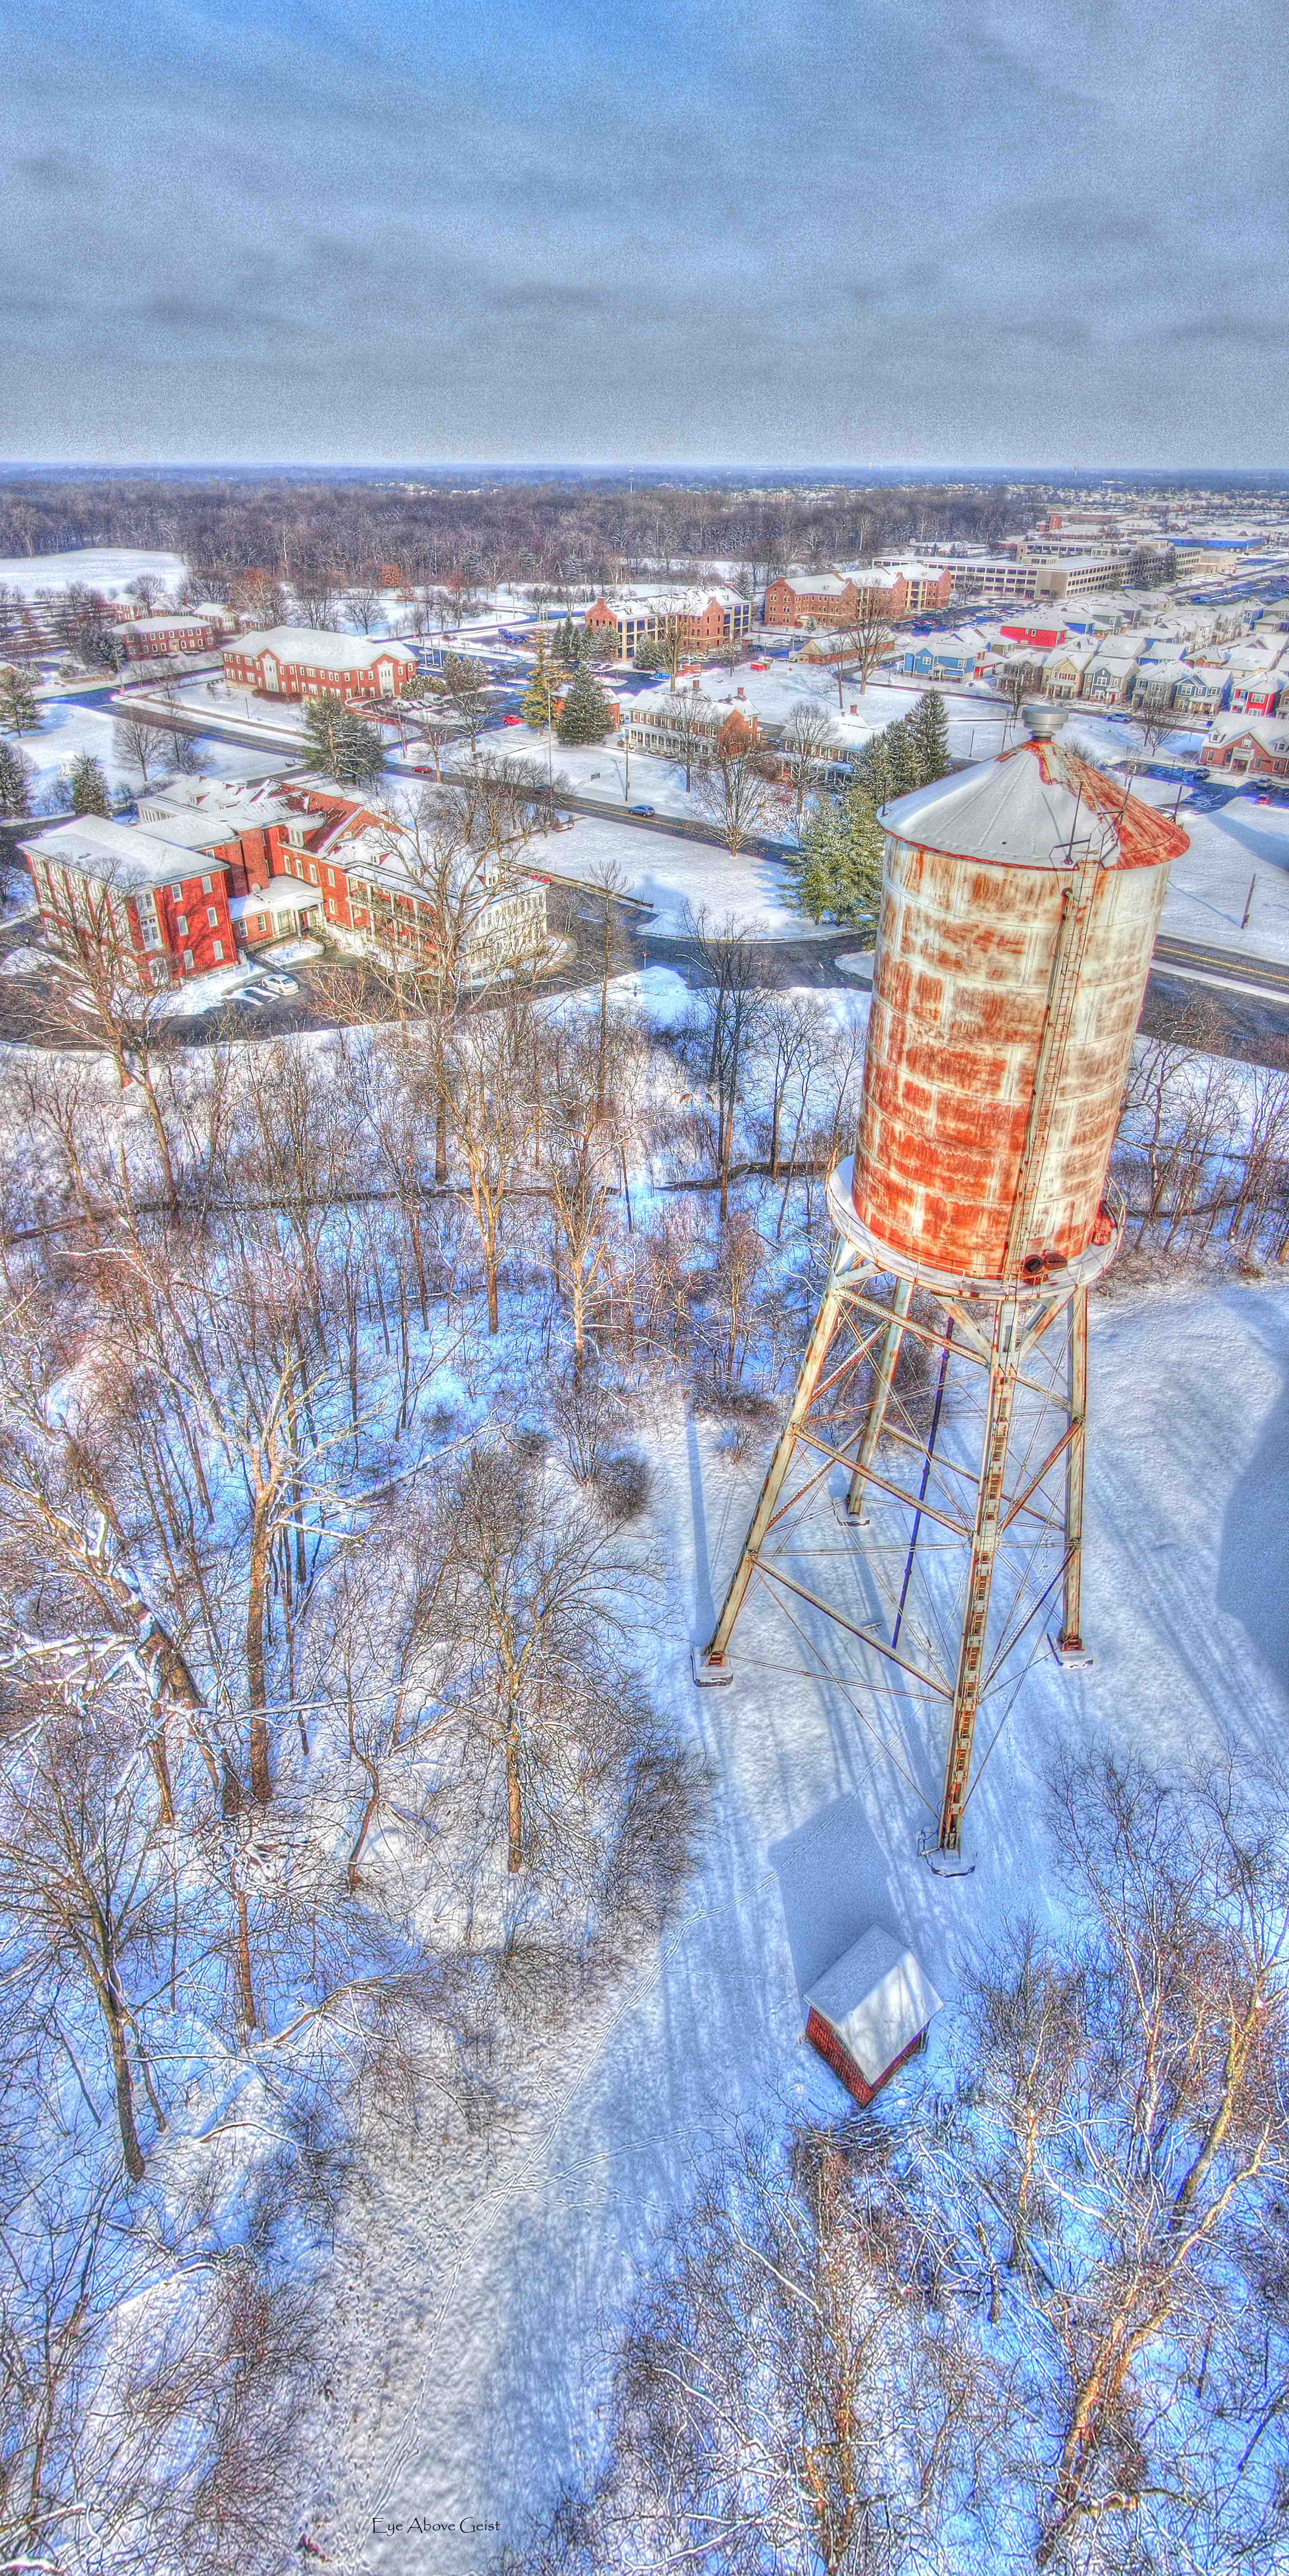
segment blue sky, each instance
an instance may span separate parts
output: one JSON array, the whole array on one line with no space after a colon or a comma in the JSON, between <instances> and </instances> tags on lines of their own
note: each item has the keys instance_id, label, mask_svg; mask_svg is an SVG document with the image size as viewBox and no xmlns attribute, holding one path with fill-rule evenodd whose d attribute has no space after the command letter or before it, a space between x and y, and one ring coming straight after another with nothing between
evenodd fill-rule
<instances>
[{"instance_id":1,"label":"blue sky","mask_svg":"<svg viewBox=\"0 0 1289 2576\"><path fill-rule=\"evenodd\" d=\"M1289 296L1284 14L1261 1L1115 0L609 0L281 2L0 0L6 58L0 453L12 459L941 464L1283 465Z\"/></svg>"}]
</instances>

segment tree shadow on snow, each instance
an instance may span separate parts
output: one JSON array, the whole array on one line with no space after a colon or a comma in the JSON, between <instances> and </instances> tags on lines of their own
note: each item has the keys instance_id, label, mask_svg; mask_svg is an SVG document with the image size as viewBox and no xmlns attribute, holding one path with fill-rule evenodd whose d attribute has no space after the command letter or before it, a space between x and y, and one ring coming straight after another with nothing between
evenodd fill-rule
<instances>
[{"instance_id":1,"label":"tree shadow on snow","mask_svg":"<svg viewBox=\"0 0 1289 2576\"><path fill-rule=\"evenodd\" d=\"M1264 1421L1253 1455L1230 1496L1223 1519L1217 1587L1217 1608L1240 1622L1250 1640L1283 1688L1289 1689L1289 1375ZM1282 1330L1276 1356L1285 1359L1285 1338Z\"/></svg>"}]
</instances>

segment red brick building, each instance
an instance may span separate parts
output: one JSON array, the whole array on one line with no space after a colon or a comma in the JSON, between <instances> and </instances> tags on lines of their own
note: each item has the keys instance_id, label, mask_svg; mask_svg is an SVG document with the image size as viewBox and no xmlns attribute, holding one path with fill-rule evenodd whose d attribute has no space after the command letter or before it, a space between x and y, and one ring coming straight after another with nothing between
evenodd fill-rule
<instances>
[{"instance_id":1,"label":"red brick building","mask_svg":"<svg viewBox=\"0 0 1289 2576\"><path fill-rule=\"evenodd\" d=\"M781 576L766 589L765 623L784 628L845 629L853 625L859 615L874 612L893 620L905 615L908 605L908 587L900 574L859 568L845 571Z\"/></svg>"},{"instance_id":2,"label":"red brick building","mask_svg":"<svg viewBox=\"0 0 1289 2576\"><path fill-rule=\"evenodd\" d=\"M127 657L133 660L163 658L212 650L219 641L223 629L211 616L201 611L176 609L162 615L134 619L123 626L122 639Z\"/></svg>"},{"instance_id":3,"label":"red brick building","mask_svg":"<svg viewBox=\"0 0 1289 2576\"><path fill-rule=\"evenodd\" d=\"M223 667L226 682L265 695L297 698L331 694L350 702L400 695L419 670L415 652L396 640L284 627L242 635L224 648Z\"/></svg>"},{"instance_id":4,"label":"red brick building","mask_svg":"<svg viewBox=\"0 0 1289 2576\"><path fill-rule=\"evenodd\" d=\"M191 779L144 796L135 826L81 816L23 844L46 936L67 954L109 950L120 978L141 990L165 990L191 976L240 962L285 938L315 933L425 959L433 932L433 908L400 854L398 828L363 804L311 786L247 787ZM523 951L545 949L545 886L522 880L503 883L496 858L481 863L470 938L483 970Z\"/></svg>"},{"instance_id":5,"label":"red brick building","mask_svg":"<svg viewBox=\"0 0 1289 2576\"><path fill-rule=\"evenodd\" d=\"M657 640L663 622L677 621L685 651L698 655L714 652L751 634L751 604L729 586L719 585L711 590L691 589L673 593L630 593L612 604L602 595L587 612L584 623L590 632L616 630L620 658L627 659L644 643Z\"/></svg>"}]
</instances>

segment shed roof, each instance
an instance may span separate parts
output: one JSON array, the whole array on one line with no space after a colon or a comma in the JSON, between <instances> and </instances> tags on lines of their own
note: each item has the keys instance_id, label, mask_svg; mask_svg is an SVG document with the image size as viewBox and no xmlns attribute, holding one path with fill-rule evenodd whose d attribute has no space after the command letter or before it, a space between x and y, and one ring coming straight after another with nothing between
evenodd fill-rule
<instances>
[{"instance_id":1,"label":"shed roof","mask_svg":"<svg viewBox=\"0 0 1289 2576\"><path fill-rule=\"evenodd\" d=\"M1054 869L1069 865L1071 852L1080 857L1089 839L1103 842L1103 866L1159 865L1189 848L1188 835L1057 739L1058 719L1033 713L1030 720L1044 729L1000 756L891 801L881 811L880 821L893 838L954 856Z\"/></svg>"},{"instance_id":2,"label":"shed roof","mask_svg":"<svg viewBox=\"0 0 1289 2576\"><path fill-rule=\"evenodd\" d=\"M805 2000L831 2027L870 2085L876 2085L901 2055L920 2036L943 2003L912 1951L882 1927L872 1927L815 1983Z\"/></svg>"}]
</instances>

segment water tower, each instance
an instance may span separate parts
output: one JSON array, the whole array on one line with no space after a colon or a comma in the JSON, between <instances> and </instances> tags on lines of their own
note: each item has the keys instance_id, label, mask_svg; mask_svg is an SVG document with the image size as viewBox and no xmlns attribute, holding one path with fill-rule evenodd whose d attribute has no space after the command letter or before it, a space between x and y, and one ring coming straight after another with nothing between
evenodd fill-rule
<instances>
[{"instance_id":1,"label":"water tower","mask_svg":"<svg viewBox=\"0 0 1289 2576\"><path fill-rule=\"evenodd\" d=\"M699 1681L733 1679L735 1626L754 1580L778 1602L802 1669L836 1683L908 1777L929 1718L947 1752L932 1863L958 1868L978 1719L988 1720L983 1768L1030 1662L1050 1645L1061 1661L1084 1660L1080 1604L1089 1287L1116 1252L1123 1209L1106 1176L1171 859L1188 846L1186 834L1059 741L1060 716L1030 709L1030 737L1002 756L898 799L884 809L885 869L857 1146L827 1185L837 1242L792 1403L710 1642L694 1659Z\"/></svg>"}]
</instances>

